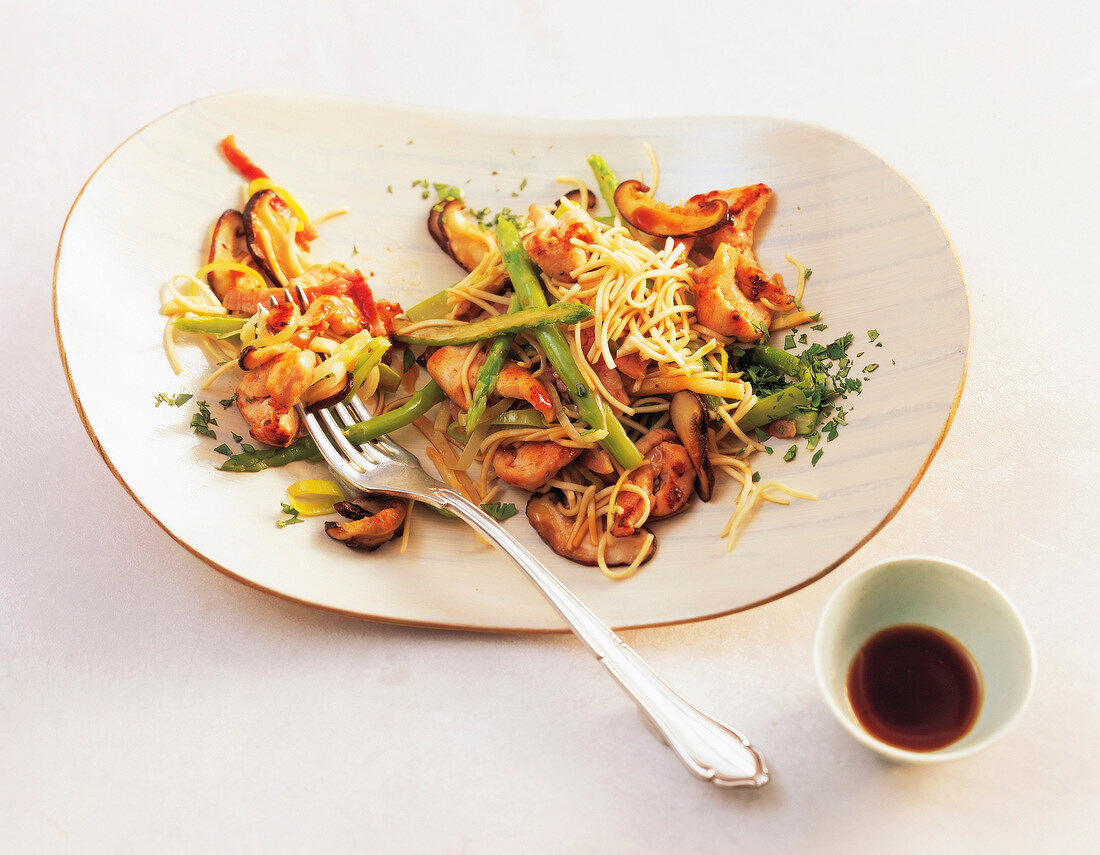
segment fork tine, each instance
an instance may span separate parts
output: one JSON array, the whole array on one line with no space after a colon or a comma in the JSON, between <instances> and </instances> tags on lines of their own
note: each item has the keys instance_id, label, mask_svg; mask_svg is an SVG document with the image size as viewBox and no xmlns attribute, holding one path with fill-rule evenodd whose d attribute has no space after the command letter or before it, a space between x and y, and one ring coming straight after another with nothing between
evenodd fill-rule
<instances>
[{"instance_id":1,"label":"fork tine","mask_svg":"<svg viewBox=\"0 0 1100 855\"><path fill-rule=\"evenodd\" d=\"M358 467L355 458L350 458L341 453L340 449L333 443L332 438L315 414L306 412L303 418L309 433L317 445L329 467L342 477L354 484L357 477L364 474L366 467ZM337 431L338 435L342 437L342 433Z\"/></svg>"},{"instance_id":2,"label":"fork tine","mask_svg":"<svg viewBox=\"0 0 1100 855\"><path fill-rule=\"evenodd\" d=\"M371 454L368 448L355 446L344 436L342 428L332 413L332 408L320 410L316 415L325 426L332 440L347 457L365 469L379 463Z\"/></svg>"}]
</instances>

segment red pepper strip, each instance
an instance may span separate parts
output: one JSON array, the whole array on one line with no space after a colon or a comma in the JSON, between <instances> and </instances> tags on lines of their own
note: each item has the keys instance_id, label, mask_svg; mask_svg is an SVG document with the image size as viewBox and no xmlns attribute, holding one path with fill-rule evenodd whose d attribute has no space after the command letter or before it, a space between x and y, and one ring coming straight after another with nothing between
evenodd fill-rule
<instances>
[{"instance_id":1,"label":"red pepper strip","mask_svg":"<svg viewBox=\"0 0 1100 855\"><path fill-rule=\"evenodd\" d=\"M270 177L258 167L242 152L237 148L233 134L229 135L220 142L219 147L223 155L232 166L248 181Z\"/></svg>"},{"instance_id":2,"label":"red pepper strip","mask_svg":"<svg viewBox=\"0 0 1100 855\"><path fill-rule=\"evenodd\" d=\"M380 321L377 308L372 291L365 279L359 271L354 271L353 278L351 279L349 293L365 317L372 332L376 335L380 334Z\"/></svg>"}]
</instances>

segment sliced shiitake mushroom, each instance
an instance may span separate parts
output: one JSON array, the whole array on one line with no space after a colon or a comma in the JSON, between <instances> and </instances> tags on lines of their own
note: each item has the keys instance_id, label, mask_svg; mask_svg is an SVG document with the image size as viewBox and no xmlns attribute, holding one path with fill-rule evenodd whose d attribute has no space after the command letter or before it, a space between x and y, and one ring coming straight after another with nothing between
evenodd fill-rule
<instances>
[{"instance_id":1,"label":"sliced shiitake mushroom","mask_svg":"<svg viewBox=\"0 0 1100 855\"><path fill-rule=\"evenodd\" d=\"M597 564L597 547L591 543L586 533L581 536L576 544L569 544L575 519L564 514L559 501L560 495L556 490L542 494L532 495L526 506L526 515L532 526L546 544L556 553L579 564L593 566ZM634 562L645 549L645 554L642 563L648 562L656 552L656 540L649 538L650 532L644 528L640 528L630 536L610 538L604 554L605 563L610 567L628 565Z\"/></svg>"},{"instance_id":2,"label":"sliced shiitake mushroom","mask_svg":"<svg viewBox=\"0 0 1100 855\"><path fill-rule=\"evenodd\" d=\"M245 237L244 218L240 212L230 208L220 216L213 229L207 261L211 263L218 262L235 262L245 250ZM213 271L207 274L208 282L218 299L222 300L227 292L236 284L237 276L227 271Z\"/></svg>"},{"instance_id":3,"label":"sliced shiitake mushroom","mask_svg":"<svg viewBox=\"0 0 1100 855\"><path fill-rule=\"evenodd\" d=\"M671 421L678 437L691 459L694 468L696 489L702 501L709 501L713 492L714 474L709 455L707 425L707 409L701 398L695 393L689 390L681 390L675 394L671 400L669 410Z\"/></svg>"},{"instance_id":4,"label":"sliced shiitake mushroom","mask_svg":"<svg viewBox=\"0 0 1100 855\"><path fill-rule=\"evenodd\" d=\"M560 196L578 207L582 207L582 192L580 188L575 188ZM587 200L585 207L588 211L592 211L597 207L599 200L597 194L587 188L585 193Z\"/></svg>"},{"instance_id":5,"label":"sliced shiitake mushroom","mask_svg":"<svg viewBox=\"0 0 1100 855\"><path fill-rule=\"evenodd\" d=\"M372 551L401 533L407 514L407 501L378 494L373 494L350 501L336 502L334 508L348 521L341 523L330 521L325 523L326 534L333 539L344 543L350 547Z\"/></svg>"},{"instance_id":6,"label":"sliced shiitake mushroom","mask_svg":"<svg viewBox=\"0 0 1100 855\"><path fill-rule=\"evenodd\" d=\"M344 382L336 391L324 398L316 401L304 402L307 410L314 412L333 406L346 398L350 392L352 387L354 378L352 373L349 371L345 373L345 378Z\"/></svg>"},{"instance_id":7,"label":"sliced shiitake mushroom","mask_svg":"<svg viewBox=\"0 0 1100 855\"><path fill-rule=\"evenodd\" d=\"M247 249L261 271L272 281L285 286L290 279L303 273L304 269L299 258L296 236L298 220L282 198L274 190L264 189L253 194L246 204L243 213L243 225Z\"/></svg>"},{"instance_id":8,"label":"sliced shiitake mushroom","mask_svg":"<svg viewBox=\"0 0 1100 855\"><path fill-rule=\"evenodd\" d=\"M486 238L476 219L462 200L452 199L432 205L428 217L428 231L437 244L457 263L468 272L476 268L488 250Z\"/></svg>"},{"instance_id":9,"label":"sliced shiitake mushroom","mask_svg":"<svg viewBox=\"0 0 1100 855\"><path fill-rule=\"evenodd\" d=\"M613 197L622 219L641 232L661 237L682 237L706 234L717 229L728 219L728 205L723 199L694 197L683 205L671 206L657 201L648 195L650 189L639 181L631 179L619 184Z\"/></svg>"}]
</instances>

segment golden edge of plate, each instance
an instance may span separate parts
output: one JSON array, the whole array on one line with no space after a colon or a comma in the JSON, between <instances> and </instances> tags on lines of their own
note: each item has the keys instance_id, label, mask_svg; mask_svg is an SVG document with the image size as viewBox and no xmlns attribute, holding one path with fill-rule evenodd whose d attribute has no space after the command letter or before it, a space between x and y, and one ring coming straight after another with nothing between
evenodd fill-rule
<instances>
[{"instance_id":1,"label":"golden edge of plate","mask_svg":"<svg viewBox=\"0 0 1100 855\"><path fill-rule=\"evenodd\" d=\"M133 500L162 530L187 551L214 569L251 588L296 603L333 614L401 626L506 634L563 634L571 631L568 627L550 628L498 627L406 620L342 609L293 596L261 585L212 560L178 537L140 500L106 454L87 417L73 381L61 334L58 312L57 274L62 242L72 214L88 186L102 167L127 143L164 118L203 101L215 99L231 93L220 93L188 102L147 123L125 139L106 156L86 180L75 198L65 219L55 252L52 299L55 335L63 368L72 399L88 437L110 471ZM759 607L786 597L818 581L844 563L877 534L895 516L911 495L927 471L952 425L968 374L973 321L968 287L956 248L939 215L920 191L897 169L853 138L830 129L822 128L845 139L876 157L906 182L934 217L950 247L966 300L968 326L963 368L947 418L926 459L898 501L874 527L850 549L810 578L768 597L729 609L695 617L613 627L619 631L689 624L727 616Z\"/></svg>"}]
</instances>

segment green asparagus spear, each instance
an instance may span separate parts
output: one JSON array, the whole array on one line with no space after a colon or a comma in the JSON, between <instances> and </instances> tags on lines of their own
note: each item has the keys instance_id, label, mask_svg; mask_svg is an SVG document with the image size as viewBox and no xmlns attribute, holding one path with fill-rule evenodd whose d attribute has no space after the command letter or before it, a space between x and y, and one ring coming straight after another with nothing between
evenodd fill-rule
<instances>
[{"instance_id":1,"label":"green asparagus spear","mask_svg":"<svg viewBox=\"0 0 1100 855\"><path fill-rule=\"evenodd\" d=\"M593 154L588 157L587 162L592 170L598 185L599 190L609 208L612 218L618 217L619 213L614 200L614 195L619 182L607 163L601 155Z\"/></svg>"},{"instance_id":2,"label":"green asparagus spear","mask_svg":"<svg viewBox=\"0 0 1100 855\"><path fill-rule=\"evenodd\" d=\"M399 342L418 345L437 346L465 344L497 337L506 333L513 333L564 323L578 323L594 314L590 308L579 303L559 302L551 306L524 309L511 314L499 315L457 326L444 326L421 328L409 334L395 332L394 339Z\"/></svg>"},{"instance_id":3,"label":"green asparagus spear","mask_svg":"<svg viewBox=\"0 0 1100 855\"><path fill-rule=\"evenodd\" d=\"M471 404L467 416L466 432L467 438L476 427L484 412L489 396L494 389L503 363L514 342L515 332L510 331L500 335L494 340L487 353L485 361L479 371L471 397ZM521 305L518 295L513 293L507 312L511 315L518 313Z\"/></svg>"},{"instance_id":4,"label":"green asparagus spear","mask_svg":"<svg viewBox=\"0 0 1100 855\"><path fill-rule=\"evenodd\" d=\"M419 390L402 406L346 428L343 433L353 444L360 444L387 434L411 423L417 418L441 402L445 396L441 388L434 381L430 381Z\"/></svg>"},{"instance_id":5,"label":"green asparagus spear","mask_svg":"<svg viewBox=\"0 0 1100 855\"><path fill-rule=\"evenodd\" d=\"M790 417L797 409L813 407L811 396L813 391L812 385L806 381L800 381L783 388L771 394L758 399L749 411L737 423L742 430L750 431L776 420Z\"/></svg>"},{"instance_id":6,"label":"green asparagus spear","mask_svg":"<svg viewBox=\"0 0 1100 855\"><path fill-rule=\"evenodd\" d=\"M533 331L536 340L567 389L582 419L593 429L607 429L609 435L600 442L612 456L625 468L633 468L642 462L642 457L610 410L587 384L559 327L546 325ZM501 218L497 220L496 236L505 267L524 306L528 308L546 308L547 302L541 284L533 268L533 263L522 246L516 225L508 219Z\"/></svg>"},{"instance_id":7,"label":"green asparagus spear","mask_svg":"<svg viewBox=\"0 0 1100 855\"><path fill-rule=\"evenodd\" d=\"M241 452L226 459L219 468L223 471L234 472L257 472L267 468L281 466L299 460L321 460L320 453L310 436L302 436L287 448L267 448L249 452Z\"/></svg>"}]
</instances>

